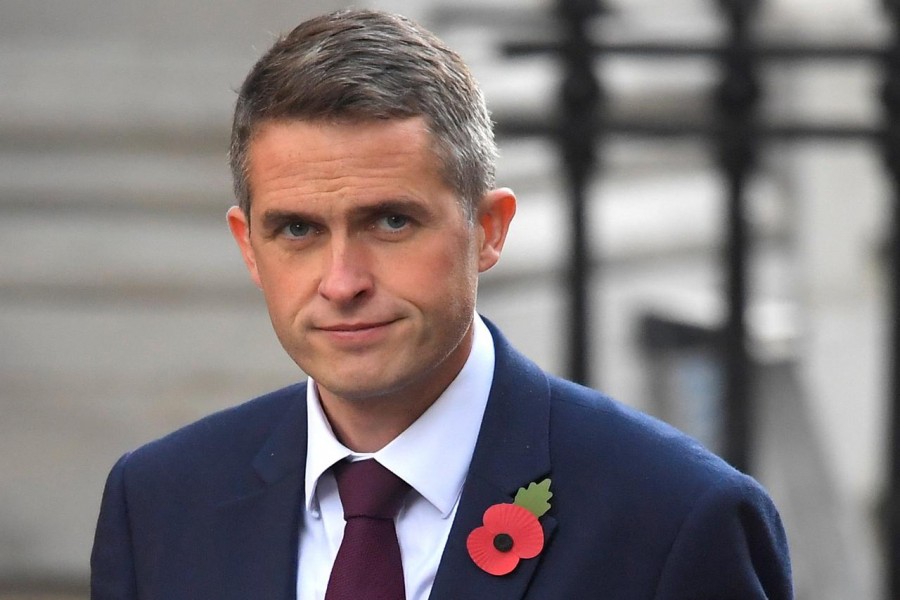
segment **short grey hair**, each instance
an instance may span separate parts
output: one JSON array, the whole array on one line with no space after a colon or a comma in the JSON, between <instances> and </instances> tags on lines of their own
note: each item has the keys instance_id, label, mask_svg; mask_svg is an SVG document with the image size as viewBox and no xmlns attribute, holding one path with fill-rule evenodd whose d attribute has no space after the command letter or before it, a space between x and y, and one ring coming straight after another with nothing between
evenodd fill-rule
<instances>
[{"instance_id":1,"label":"short grey hair","mask_svg":"<svg viewBox=\"0 0 900 600\"><path fill-rule=\"evenodd\" d=\"M445 183L455 191L470 222L475 218L478 202L494 185L497 152L492 125L483 94L463 60L432 33L403 16L365 9L349 9L307 20L276 41L251 70L240 88L234 115L230 151L235 197L249 219L252 193L248 179L250 142L260 123L283 120L355 122L423 117L427 126Z\"/></svg>"}]
</instances>

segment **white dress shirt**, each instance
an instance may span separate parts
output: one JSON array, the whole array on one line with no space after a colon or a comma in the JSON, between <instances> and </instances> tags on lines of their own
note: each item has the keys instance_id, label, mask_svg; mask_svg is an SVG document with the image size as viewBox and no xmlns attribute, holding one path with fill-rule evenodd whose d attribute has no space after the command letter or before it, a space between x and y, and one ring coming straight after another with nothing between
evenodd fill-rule
<instances>
[{"instance_id":1,"label":"white dress shirt","mask_svg":"<svg viewBox=\"0 0 900 600\"><path fill-rule=\"evenodd\" d=\"M307 388L308 440L305 479L305 498L299 542L297 600L323 600L331 569L342 540L344 525L343 512L335 480L329 468L335 463L350 456L351 460L373 458L411 485L411 490L395 521L403 568L407 600L425 600L429 597L441 556L448 537L472 456L492 382L495 356L492 338L481 318L475 314L473 348L462 370L435 403L418 419L385 447L375 453L363 454L353 452L337 440L322 410L314 381L310 379Z\"/></svg>"}]
</instances>

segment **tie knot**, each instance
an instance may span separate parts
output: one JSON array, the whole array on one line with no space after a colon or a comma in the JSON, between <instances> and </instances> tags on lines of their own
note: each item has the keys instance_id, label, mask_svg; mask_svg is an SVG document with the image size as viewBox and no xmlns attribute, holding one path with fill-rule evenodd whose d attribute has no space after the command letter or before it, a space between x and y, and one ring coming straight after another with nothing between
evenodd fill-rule
<instances>
[{"instance_id":1,"label":"tie knot","mask_svg":"<svg viewBox=\"0 0 900 600\"><path fill-rule=\"evenodd\" d=\"M394 519L410 486L396 475L373 459L352 462L344 461L335 464L332 469L336 479L339 493L343 507L345 520L355 517L363 517L387 519Z\"/></svg>"}]
</instances>

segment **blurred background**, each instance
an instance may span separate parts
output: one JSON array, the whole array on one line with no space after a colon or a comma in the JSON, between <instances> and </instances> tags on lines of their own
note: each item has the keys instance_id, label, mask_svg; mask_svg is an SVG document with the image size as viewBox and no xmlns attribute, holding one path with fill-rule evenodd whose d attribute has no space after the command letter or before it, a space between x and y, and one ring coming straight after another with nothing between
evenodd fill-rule
<instances>
[{"instance_id":1,"label":"blurred background","mask_svg":"<svg viewBox=\"0 0 900 600\"><path fill-rule=\"evenodd\" d=\"M891 75L880 56L892 43L893 2L873 0L607 0L598 16L587 0L386 0L355 3L402 12L431 28L464 56L483 85L500 134L499 184L515 188L521 205L501 264L482 279L479 306L527 354L549 371L577 378L685 429L748 470L767 486L781 508L792 547L798 599L893 598L882 508L890 488L892 326L890 247L895 190L882 136L896 107L882 92ZM0 600L86 598L90 547L105 475L121 453L211 412L302 378L271 332L262 298L249 280L224 223L232 200L226 156L234 89L271 40L306 17L345 5L341 2L269 0L0 0Z\"/></svg>"}]
</instances>

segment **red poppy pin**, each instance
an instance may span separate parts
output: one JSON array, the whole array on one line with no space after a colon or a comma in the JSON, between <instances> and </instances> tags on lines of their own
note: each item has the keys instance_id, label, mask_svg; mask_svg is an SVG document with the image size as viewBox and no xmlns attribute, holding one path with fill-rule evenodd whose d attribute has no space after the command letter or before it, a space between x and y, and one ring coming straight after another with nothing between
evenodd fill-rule
<instances>
[{"instance_id":1,"label":"red poppy pin","mask_svg":"<svg viewBox=\"0 0 900 600\"><path fill-rule=\"evenodd\" d=\"M531 482L527 488L519 488L513 503L502 503L493 505L486 510L483 517L483 526L477 528L471 532L467 539L467 548L470 556L477 566L489 574L498 576L507 574L513 571L521 559L529 559L538 555L544 547L544 531L538 519L550 509L549 499L554 495L550 492L551 479L546 479L538 483Z\"/></svg>"}]
</instances>

